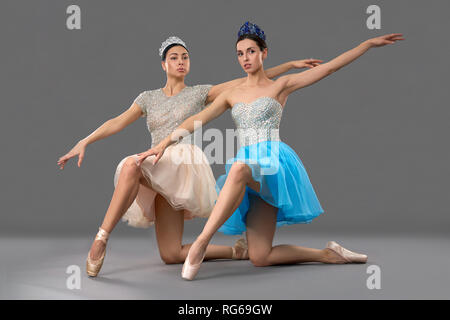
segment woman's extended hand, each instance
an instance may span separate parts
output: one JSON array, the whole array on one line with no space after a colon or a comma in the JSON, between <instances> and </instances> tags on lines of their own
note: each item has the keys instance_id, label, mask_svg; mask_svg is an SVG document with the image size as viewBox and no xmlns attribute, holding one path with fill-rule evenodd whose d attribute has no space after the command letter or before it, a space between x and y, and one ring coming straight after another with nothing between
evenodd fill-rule
<instances>
[{"instance_id":1,"label":"woman's extended hand","mask_svg":"<svg viewBox=\"0 0 450 320\"><path fill-rule=\"evenodd\" d=\"M87 144L85 141L81 140L65 155L59 158L60 159L56 163L60 166L60 170L62 170L69 159L74 157L78 155L79 156L78 161L78 167L80 167L82 162L84 158L85 151Z\"/></svg>"},{"instance_id":2,"label":"woman's extended hand","mask_svg":"<svg viewBox=\"0 0 450 320\"><path fill-rule=\"evenodd\" d=\"M321 62L323 62L323 60L316 59L310 58L312 59L307 59L292 61L292 63L293 67L299 69L309 67L307 68L312 68L316 66L320 65Z\"/></svg>"},{"instance_id":3,"label":"woman's extended hand","mask_svg":"<svg viewBox=\"0 0 450 320\"><path fill-rule=\"evenodd\" d=\"M392 33L394 34L389 34L369 39L365 42L367 42L373 47L380 47L388 44L392 44L399 40L405 40L402 34L400 33Z\"/></svg>"},{"instance_id":4,"label":"woman's extended hand","mask_svg":"<svg viewBox=\"0 0 450 320\"><path fill-rule=\"evenodd\" d=\"M138 156L137 165L140 166L145 159L150 156L154 155L156 156L153 162L153 164L156 164L162 156L166 148L164 144L160 143L154 147L144 152L137 154Z\"/></svg>"}]
</instances>

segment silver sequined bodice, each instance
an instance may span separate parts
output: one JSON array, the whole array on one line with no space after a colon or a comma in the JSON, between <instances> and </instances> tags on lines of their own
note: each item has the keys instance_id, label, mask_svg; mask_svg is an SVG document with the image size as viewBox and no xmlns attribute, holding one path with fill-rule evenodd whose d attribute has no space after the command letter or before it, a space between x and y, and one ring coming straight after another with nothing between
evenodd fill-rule
<instances>
[{"instance_id":1,"label":"silver sequined bodice","mask_svg":"<svg viewBox=\"0 0 450 320\"><path fill-rule=\"evenodd\" d=\"M209 91L212 85L198 85L194 86L188 86L182 89L178 94L169 97L165 95L162 89L150 90L142 92L134 101L142 109L143 113L142 117L146 117L148 130L150 131L152 139L151 147L153 147L170 134L189 117L201 111L205 108L205 102ZM192 143L191 134L183 138L179 143Z\"/></svg>"},{"instance_id":2,"label":"silver sequined bodice","mask_svg":"<svg viewBox=\"0 0 450 320\"><path fill-rule=\"evenodd\" d=\"M244 146L264 141L280 141L279 130L283 107L276 99L269 97L261 97L249 103L238 102L232 107L231 114L236 126L240 146Z\"/></svg>"}]
</instances>

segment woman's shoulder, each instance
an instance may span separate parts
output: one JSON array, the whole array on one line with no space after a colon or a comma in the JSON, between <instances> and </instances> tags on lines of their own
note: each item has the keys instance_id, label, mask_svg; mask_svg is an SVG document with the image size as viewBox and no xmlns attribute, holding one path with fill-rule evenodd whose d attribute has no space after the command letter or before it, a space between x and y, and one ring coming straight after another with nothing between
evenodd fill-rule
<instances>
[{"instance_id":1,"label":"woman's shoulder","mask_svg":"<svg viewBox=\"0 0 450 320\"><path fill-rule=\"evenodd\" d=\"M193 90L198 91L202 91L206 90L208 91L214 86L210 84L196 84L198 85L188 86Z\"/></svg>"},{"instance_id":2,"label":"woman's shoulder","mask_svg":"<svg viewBox=\"0 0 450 320\"><path fill-rule=\"evenodd\" d=\"M140 97L140 99L150 99L157 95L161 90L161 88L156 88L158 89L148 89L144 90L139 93L138 97Z\"/></svg>"},{"instance_id":3,"label":"woman's shoulder","mask_svg":"<svg viewBox=\"0 0 450 320\"><path fill-rule=\"evenodd\" d=\"M157 94L160 89L148 89L140 92L133 102L135 102L140 105L146 105L152 102L157 95Z\"/></svg>"},{"instance_id":4,"label":"woman's shoulder","mask_svg":"<svg viewBox=\"0 0 450 320\"><path fill-rule=\"evenodd\" d=\"M239 100L246 91L245 88L240 85L236 85L236 86L231 87L224 90L220 95L220 97L224 100L225 100L229 107L232 107L235 101Z\"/></svg>"},{"instance_id":5,"label":"woman's shoulder","mask_svg":"<svg viewBox=\"0 0 450 320\"><path fill-rule=\"evenodd\" d=\"M142 94L151 95L156 93L160 91L161 89L162 88L157 88L155 89L148 89L141 92Z\"/></svg>"},{"instance_id":6,"label":"woman's shoulder","mask_svg":"<svg viewBox=\"0 0 450 320\"><path fill-rule=\"evenodd\" d=\"M213 85L207 84L198 84L193 86L189 86L190 90L192 90L188 94L198 100L201 105L206 105L208 101L208 95Z\"/></svg>"}]
</instances>

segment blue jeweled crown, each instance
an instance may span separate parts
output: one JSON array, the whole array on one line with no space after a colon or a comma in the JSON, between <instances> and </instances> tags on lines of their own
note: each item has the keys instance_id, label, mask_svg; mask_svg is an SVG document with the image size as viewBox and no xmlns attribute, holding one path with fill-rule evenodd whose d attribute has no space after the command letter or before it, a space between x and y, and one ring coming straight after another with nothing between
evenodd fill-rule
<instances>
[{"instance_id":1,"label":"blue jeweled crown","mask_svg":"<svg viewBox=\"0 0 450 320\"><path fill-rule=\"evenodd\" d=\"M266 37L263 30L259 28L260 27L255 24L253 24L248 21L241 26L241 27L238 32L238 39L241 35L246 34L253 34L265 41Z\"/></svg>"}]
</instances>

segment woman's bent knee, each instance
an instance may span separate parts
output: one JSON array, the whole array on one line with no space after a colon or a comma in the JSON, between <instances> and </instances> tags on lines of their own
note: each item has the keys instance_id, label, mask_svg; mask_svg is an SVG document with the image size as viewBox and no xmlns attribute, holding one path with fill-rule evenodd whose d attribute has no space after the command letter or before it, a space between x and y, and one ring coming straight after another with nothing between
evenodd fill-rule
<instances>
[{"instance_id":1,"label":"woman's bent knee","mask_svg":"<svg viewBox=\"0 0 450 320\"><path fill-rule=\"evenodd\" d=\"M266 255L251 255L250 253L249 258L251 262L254 266L259 267L269 266L270 264L268 260L268 256Z\"/></svg>"},{"instance_id":2,"label":"woman's bent knee","mask_svg":"<svg viewBox=\"0 0 450 320\"><path fill-rule=\"evenodd\" d=\"M240 162L236 162L232 164L229 174L229 177L234 180L239 181L243 181L247 182L249 179L251 175L251 170L247 164Z\"/></svg>"},{"instance_id":3,"label":"woman's bent knee","mask_svg":"<svg viewBox=\"0 0 450 320\"><path fill-rule=\"evenodd\" d=\"M137 176L141 175L141 173L140 169L137 164L135 159L132 157L128 157L124 163L122 167L122 172L127 175Z\"/></svg>"},{"instance_id":4,"label":"woman's bent knee","mask_svg":"<svg viewBox=\"0 0 450 320\"><path fill-rule=\"evenodd\" d=\"M179 252L174 252L170 253L161 253L161 258L165 264L179 264L184 262L181 258Z\"/></svg>"},{"instance_id":5,"label":"woman's bent knee","mask_svg":"<svg viewBox=\"0 0 450 320\"><path fill-rule=\"evenodd\" d=\"M139 169L138 164L137 166L136 158L132 156L131 156L127 158L124 163L124 166L136 169Z\"/></svg>"}]
</instances>

